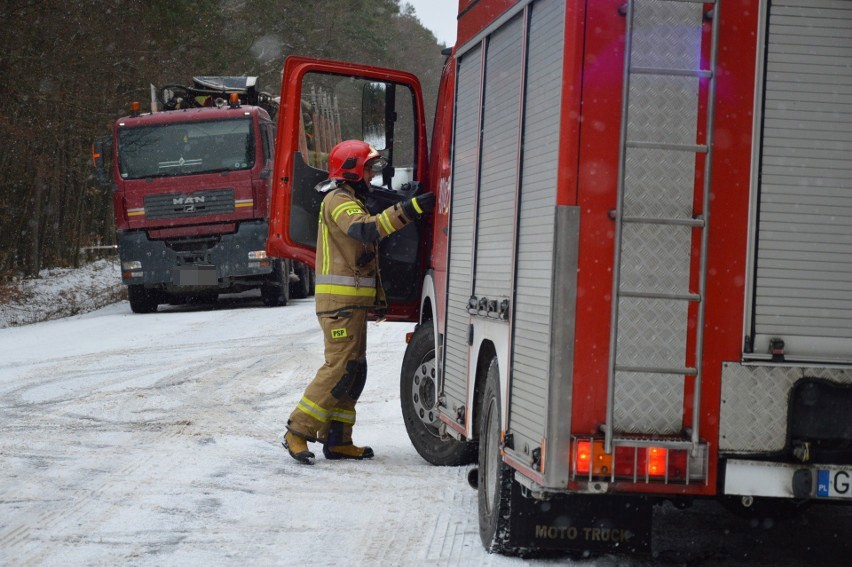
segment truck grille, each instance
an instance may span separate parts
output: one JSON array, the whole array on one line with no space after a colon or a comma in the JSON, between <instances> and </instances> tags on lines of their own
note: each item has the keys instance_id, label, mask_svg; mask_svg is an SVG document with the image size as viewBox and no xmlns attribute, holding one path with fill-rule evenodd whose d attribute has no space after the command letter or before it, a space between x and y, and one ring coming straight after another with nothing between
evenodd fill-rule
<instances>
[{"instance_id":1,"label":"truck grille","mask_svg":"<svg viewBox=\"0 0 852 567\"><path fill-rule=\"evenodd\" d=\"M234 190L228 187L227 189L217 189L184 194L178 193L149 195L144 198L145 215L147 219L157 219L202 216L233 213L235 209Z\"/></svg>"}]
</instances>

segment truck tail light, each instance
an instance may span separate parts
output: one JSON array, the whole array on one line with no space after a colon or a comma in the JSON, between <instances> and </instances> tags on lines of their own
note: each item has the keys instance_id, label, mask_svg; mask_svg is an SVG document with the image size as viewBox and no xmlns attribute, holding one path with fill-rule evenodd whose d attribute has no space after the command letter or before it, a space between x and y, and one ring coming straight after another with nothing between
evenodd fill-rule
<instances>
[{"instance_id":1,"label":"truck tail light","mask_svg":"<svg viewBox=\"0 0 852 567\"><path fill-rule=\"evenodd\" d=\"M612 467L613 455L605 453L603 441L581 441L577 443L576 462L578 473L587 474L591 471L593 475L605 475L612 473Z\"/></svg>"},{"instance_id":2,"label":"truck tail light","mask_svg":"<svg viewBox=\"0 0 852 567\"><path fill-rule=\"evenodd\" d=\"M668 452L666 448L650 447L645 449L647 457L647 462L646 471L649 476L656 477L665 476L667 468L667 462Z\"/></svg>"},{"instance_id":3,"label":"truck tail light","mask_svg":"<svg viewBox=\"0 0 852 567\"><path fill-rule=\"evenodd\" d=\"M707 478L708 451L706 444L700 444L698 452L693 457L691 443L666 439L618 439L612 453L606 453L603 439L589 438L575 438L573 454L573 477L578 480L589 480L593 479L615 481L676 483L687 484L694 480Z\"/></svg>"},{"instance_id":4,"label":"truck tail light","mask_svg":"<svg viewBox=\"0 0 852 567\"><path fill-rule=\"evenodd\" d=\"M577 473L582 474L587 474L590 472L591 464L591 452L592 442L588 441L579 441L576 446L577 448L575 458L575 465Z\"/></svg>"}]
</instances>

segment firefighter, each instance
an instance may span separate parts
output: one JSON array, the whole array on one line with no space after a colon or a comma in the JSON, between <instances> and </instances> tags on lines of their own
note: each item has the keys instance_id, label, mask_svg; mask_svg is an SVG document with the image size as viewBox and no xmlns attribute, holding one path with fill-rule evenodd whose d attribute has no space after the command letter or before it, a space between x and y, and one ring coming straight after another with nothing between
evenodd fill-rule
<instances>
[{"instance_id":1,"label":"firefighter","mask_svg":"<svg viewBox=\"0 0 852 567\"><path fill-rule=\"evenodd\" d=\"M394 205L375 215L370 215L362 200L369 190L371 178L388 164L378 151L361 140L346 140L335 146L328 156L330 189L320 206L316 259L316 312L324 337L325 361L288 419L283 445L294 459L305 464L314 464L314 455L308 448L307 442L321 442L326 459L366 459L374 457L371 447L353 445L352 430L356 418L355 405L364 387L367 375L366 349L367 311L386 308L378 266L378 241L433 210L434 194L427 193Z\"/></svg>"}]
</instances>

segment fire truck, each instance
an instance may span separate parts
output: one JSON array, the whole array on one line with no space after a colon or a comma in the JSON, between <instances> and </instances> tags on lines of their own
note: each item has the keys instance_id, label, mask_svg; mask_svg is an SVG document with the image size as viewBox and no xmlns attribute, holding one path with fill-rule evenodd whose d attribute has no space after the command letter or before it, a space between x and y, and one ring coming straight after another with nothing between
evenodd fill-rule
<instances>
[{"instance_id":1,"label":"fire truck","mask_svg":"<svg viewBox=\"0 0 852 567\"><path fill-rule=\"evenodd\" d=\"M277 101L269 94L258 91L255 77L195 77L192 86L169 85L152 91L152 112L141 114L139 102L131 103L131 114L116 120L112 137L100 140L93 147L93 159L101 181L111 181L122 281L127 287L131 310L136 313L156 312L160 303L178 303L194 299L214 300L220 294L259 288L265 305L286 305L290 297L304 298L312 293L312 272L307 266L289 259L267 258L266 246ZM104 152L111 148L108 175Z\"/></svg>"},{"instance_id":2,"label":"fire truck","mask_svg":"<svg viewBox=\"0 0 852 567\"><path fill-rule=\"evenodd\" d=\"M818 501L849 505L852 492L852 142L851 1L824 0L459 0L457 44L446 53L428 159L420 89L416 78L391 70L298 58L285 61L269 250L312 261L314 238L297 220L317 207L311 187L325 173L307 166L297 142L299 97L315 83L361 87L348 135L378 142L390 163L378 193L388 202L416 190L433 191L438 198L435 216L418 227L423 237L416 245L383 247L383 260L402 260L418 281L394 294L388 316L417 323L404 355L400 386L403 418L414 448L431 464L456 465L479 460L469 479L477 486L481 541L488 551L519 553L540 549L649 551L654 505L667 501L683 507L698 499L716 499L745 513ZM403 165L407 184L395 183Z\"/></svg>"}]
</instances>

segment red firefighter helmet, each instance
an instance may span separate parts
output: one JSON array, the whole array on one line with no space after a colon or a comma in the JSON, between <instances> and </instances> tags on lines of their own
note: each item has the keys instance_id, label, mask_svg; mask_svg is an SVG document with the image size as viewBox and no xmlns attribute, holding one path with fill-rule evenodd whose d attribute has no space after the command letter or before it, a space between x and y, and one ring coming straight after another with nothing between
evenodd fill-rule
<instances>
[{"instance_id":1,"label":"red firefighter helmet","mask_svg":"<svg viewBox=\"0 0 852 567\"><path fill-rule=\"evenodd\" d=\"M375 172L380 172L388 163L378 151L367 143L359 140L346 140L336 145L329 154L328 162L329 166L329 179L337 179L352 182L358 182L362 180L365 166L369 167Z\"/></svg>"}]
</instances>

